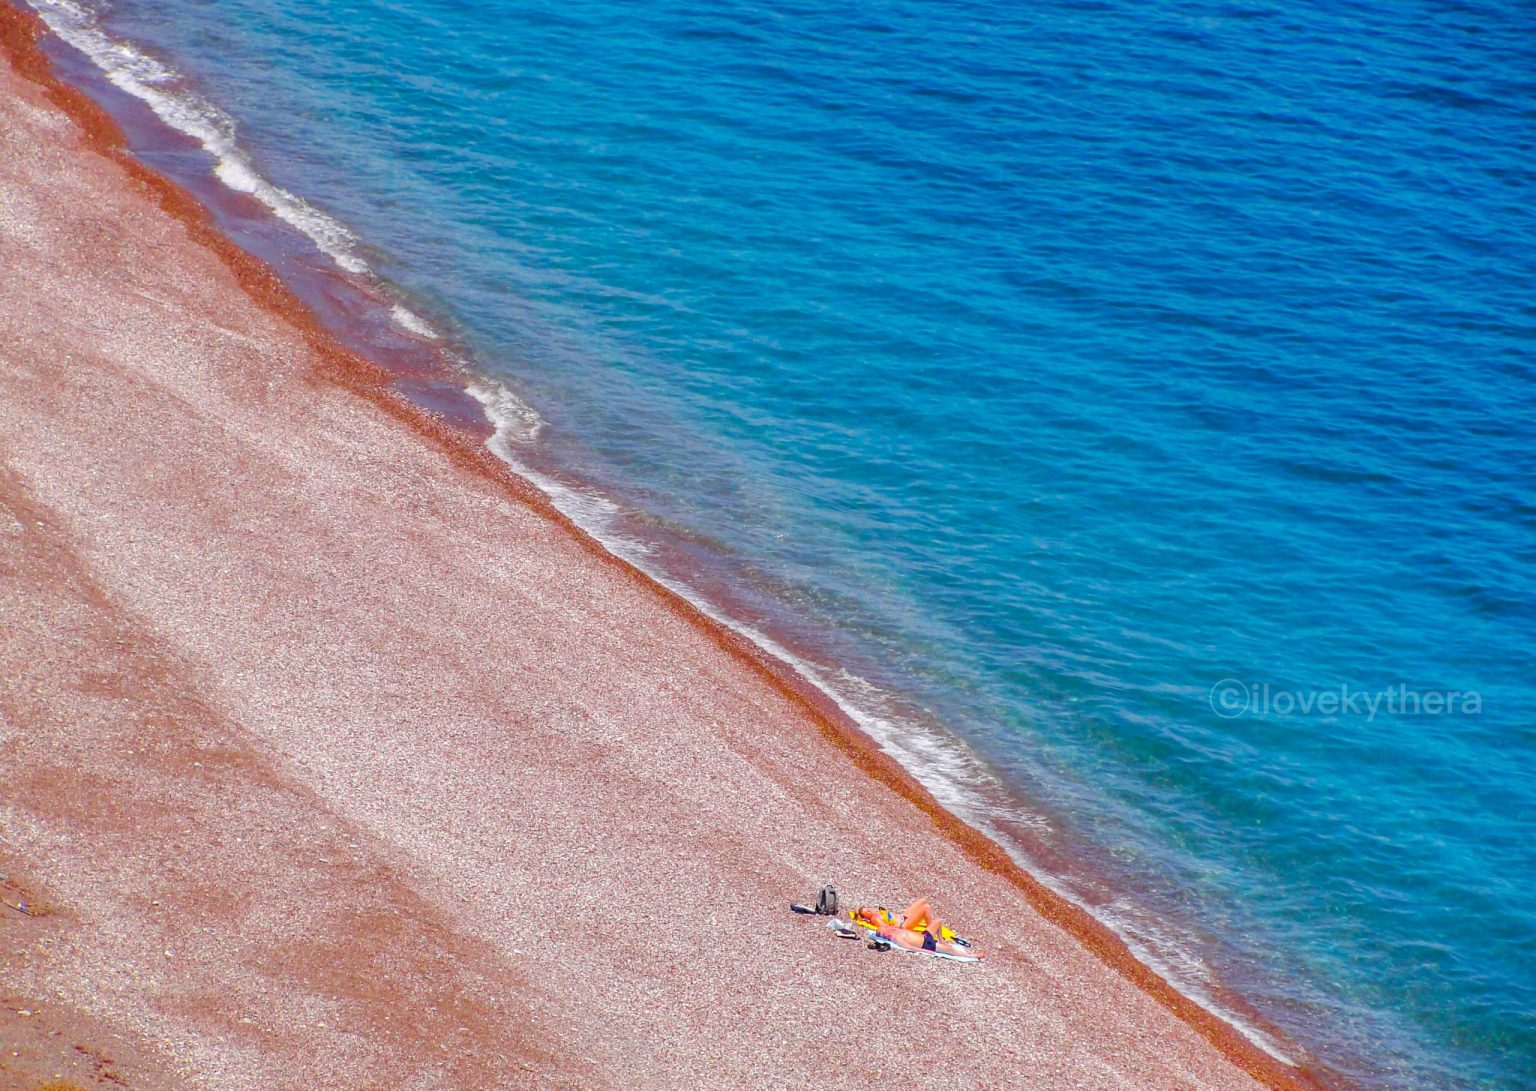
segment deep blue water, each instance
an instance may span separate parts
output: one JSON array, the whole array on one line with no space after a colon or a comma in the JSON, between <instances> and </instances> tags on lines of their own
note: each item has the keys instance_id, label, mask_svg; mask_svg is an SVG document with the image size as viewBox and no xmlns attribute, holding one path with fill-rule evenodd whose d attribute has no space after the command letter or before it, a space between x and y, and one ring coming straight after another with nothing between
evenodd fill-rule
<instances>
[{"instance_id":1,"label":"deep blue water","mask_svg":"<svg viewBox=\"0 0 1536 1091\"><path fill-rule=\"evenodd\" d=\"M853 676L833 679L911 748L935 724L964 741L1015 793L1020 842L1197 993L1214 972L1313 1058L1377 1086L1521 1088L1536 1074L1536 11L1515 3L912 2L532 3L119 0L103 24L174 65L234 120L250 166L352 229L335 247L384 277L548 422L526 457L615 501L628 532L666 542L699 584L730 588L732 613Z\"/></svg>"}]
</instances>

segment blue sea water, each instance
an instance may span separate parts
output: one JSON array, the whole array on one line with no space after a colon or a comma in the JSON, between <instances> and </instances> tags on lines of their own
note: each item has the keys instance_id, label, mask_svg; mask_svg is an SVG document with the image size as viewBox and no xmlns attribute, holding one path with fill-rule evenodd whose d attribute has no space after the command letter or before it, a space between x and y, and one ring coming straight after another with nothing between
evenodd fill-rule
<instances>
[{"instance_id":1,"label":"blue sea water","mask_svg":"<svg viewBox=\"0 0 1536 1091\"><path fill-rule=\"evenodd\" d=\"M1519 1088L1536 1080L1536 51L1536 14L1527 5L1423 0L1377 3L825 0L469 3L458 0L119 0L96 10L37 0L55 19L100 26L185 75L139 67L140 84L178 98L229 182L279 206L351 267L396 286L413 325L424 318L532 409L513 441L528 461L606 501L610 518L735 617L792 647L955 799L1127 935L1148 958L1213 1005L1233 989L1302 1057L1373 1086ZM187 152L178 166L207 172L214 158Z\"/></svg>"}]
</instances>

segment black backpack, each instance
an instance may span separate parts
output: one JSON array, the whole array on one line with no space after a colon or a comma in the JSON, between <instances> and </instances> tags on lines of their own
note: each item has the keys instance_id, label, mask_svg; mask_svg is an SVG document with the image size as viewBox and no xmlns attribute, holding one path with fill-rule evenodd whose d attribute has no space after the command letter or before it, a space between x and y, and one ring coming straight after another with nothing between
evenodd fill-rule
<instances>
[{"instance_id":1,"label":"black backpack","mask_svg":"<svg viewBox=\"0 0 1536 1091\"><path fill-rule=\"evenodd\" d=\"M838 912L838 895L834 886L827 884L822 887L818 895L816 906L816 912L821 915L828 916L836 916Z\"/></svg>"}]
</instances>

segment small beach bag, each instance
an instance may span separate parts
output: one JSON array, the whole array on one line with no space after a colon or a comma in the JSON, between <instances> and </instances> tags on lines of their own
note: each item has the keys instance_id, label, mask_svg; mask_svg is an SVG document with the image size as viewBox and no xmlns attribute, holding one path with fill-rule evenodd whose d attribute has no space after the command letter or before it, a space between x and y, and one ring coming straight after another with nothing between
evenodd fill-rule
<instances>
[{"instance_id":1,"label":"small beach bag","mask_svg":"<svg viewBox=\"0 0 1536 1091\"><path fill-rule=\"evenodd\" d=\"M827 884L822 887L818 895L816 906L816 912L821 915L828 916L836 916L838 912L838 894L833 885Z\"/></svg>"}]
</instances>

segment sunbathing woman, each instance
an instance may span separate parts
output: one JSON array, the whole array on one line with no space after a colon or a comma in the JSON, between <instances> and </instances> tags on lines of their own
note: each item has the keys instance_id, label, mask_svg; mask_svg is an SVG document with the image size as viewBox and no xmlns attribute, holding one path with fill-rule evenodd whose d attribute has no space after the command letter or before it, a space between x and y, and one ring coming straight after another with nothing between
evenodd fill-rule
<instances>
[{"instance_id":1,"label":"sunbathing woman","mask_svg":"<svg viewBox=\"0 0 1536 1091\"><path fill-rule=\"evenodd\" d=\"M937 917L926 899L918 899L899 917L886 908L860 907L848 910L852 922L874 933L879 941L911 951L924 951L947 958L978 962L983 956L966 941L957 936Z\"/></svg>"}]
</instances>

